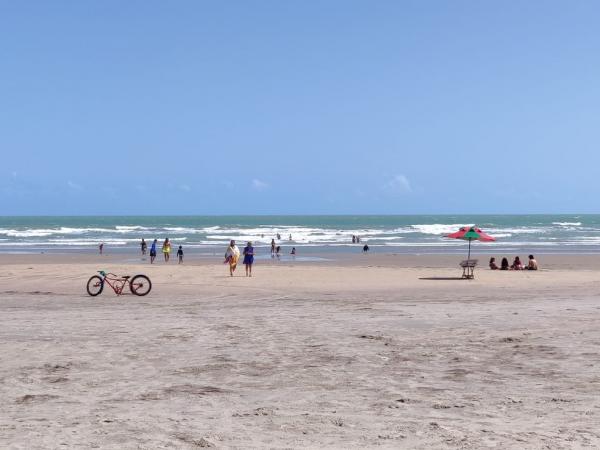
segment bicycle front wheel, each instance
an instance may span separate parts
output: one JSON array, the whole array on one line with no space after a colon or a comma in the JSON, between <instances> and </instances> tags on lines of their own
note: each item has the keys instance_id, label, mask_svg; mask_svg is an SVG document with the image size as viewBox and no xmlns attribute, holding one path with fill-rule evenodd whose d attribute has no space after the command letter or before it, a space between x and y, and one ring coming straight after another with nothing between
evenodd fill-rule
<instances>
[{"instance_id":1,"label":"bicycle front wheel","mask_svg":"<svg viewBox=\"0 0 600 450\"><path fill-rule=\"evenodd\" d=\"M87 288L87 293L91 296L96 296L100 294L102 292L103 288L103 280L100 276L96 275L91 277L88 281L86 288Z\"/></svg>"},{"instance_id":2,"label":"bicycle front wheel","mask_svg":"<svg viewBox=\"0 0 600 450\"><path fill-rule=\"evenodd\" d=\"M147 276L143 275L136 275L131 279L129 284L131 292L136 295L140 296L144 296L148 294L152 288L152 284L150 280Z\"/></svg>"}]
</instances>

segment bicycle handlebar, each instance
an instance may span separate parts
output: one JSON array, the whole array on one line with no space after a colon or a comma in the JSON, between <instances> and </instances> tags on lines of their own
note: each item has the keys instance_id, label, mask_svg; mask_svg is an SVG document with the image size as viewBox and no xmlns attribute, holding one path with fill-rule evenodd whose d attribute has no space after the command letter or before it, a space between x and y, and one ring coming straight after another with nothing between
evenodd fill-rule
<instances>
[{"instance_id":1,"label":"bicycle handlebar","mask_svg":"<svg viewBox=\"0 0 600 450\"><path fill-rule=\"evenodd\" d=\"M97 272L101 275L101 276L106 277L109 275L115 276L116 277L117 275L113 273L109 272L108 273L102 270Z\"/></svg>"}]
</instances>

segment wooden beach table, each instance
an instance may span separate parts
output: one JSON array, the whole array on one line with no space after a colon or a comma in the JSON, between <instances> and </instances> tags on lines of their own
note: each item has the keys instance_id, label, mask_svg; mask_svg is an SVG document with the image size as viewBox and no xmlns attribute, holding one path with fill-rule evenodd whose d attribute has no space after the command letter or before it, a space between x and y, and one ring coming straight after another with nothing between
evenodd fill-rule
<instances>
[{"instance_id":1,"label":"wooden beach table","mask_svg":"<svg viewBox=\"0 0 600 450\"><path fill-rule=\"evenodd\" d=\"M477 264L478 260L476 259L466 259L468 260L464 260L459 264L463 269L462 278L469 279L474 279L474 270Z\"/></svg>"}]
</instances>

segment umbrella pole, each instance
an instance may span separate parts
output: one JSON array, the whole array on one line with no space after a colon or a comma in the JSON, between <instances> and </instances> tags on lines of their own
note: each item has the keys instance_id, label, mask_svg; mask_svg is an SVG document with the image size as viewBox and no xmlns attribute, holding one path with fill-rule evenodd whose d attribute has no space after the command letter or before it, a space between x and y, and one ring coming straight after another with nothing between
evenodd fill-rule
<instances>
[{"instance_id":1,"label":"umbrella pole","mask_svg":"<svg viewBox=\"0 0 600 450\"><path fill-rule=\"evenodd\" d=\"M468 247L468 260L470 260L471 243L471 239L469 237L468 244L469 242Z\"/></svg>"}]
</instances>

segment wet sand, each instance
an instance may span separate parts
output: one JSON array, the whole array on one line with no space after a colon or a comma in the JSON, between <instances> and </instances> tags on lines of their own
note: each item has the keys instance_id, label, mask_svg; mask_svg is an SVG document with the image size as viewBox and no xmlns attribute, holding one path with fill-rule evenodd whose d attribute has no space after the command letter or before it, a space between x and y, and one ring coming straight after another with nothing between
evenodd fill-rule
<instances>
[{"instance_id":1,"label":"wet sand","mask_svg":"<svg viewBox=\"0 0 600 450\"><path fill-rule=\"evenodd\" d=\"M0 447L5 448L348 448L599 448L600 440L600 256L543 256L539 272L495 272L479 269L474 280L458 280L460 256L361 256L322 263L257 263L254 278L243 277L243 266L232 279L217 258L180 265L122 263L122 257L18 255L0 257L0 398ZM85 294L85 281L99 268L122 274L146 273L153 281L153 291L146 297L118 296L107 290L94 299Z\"/></svg>"}]
</instances>

